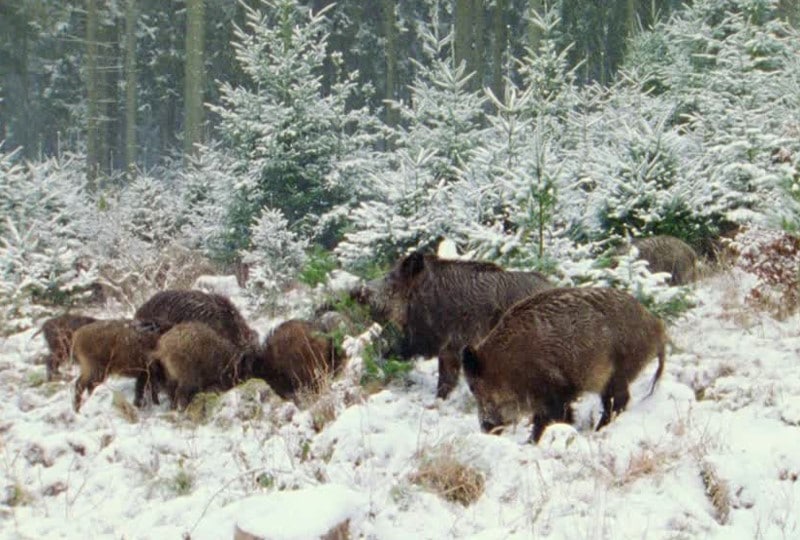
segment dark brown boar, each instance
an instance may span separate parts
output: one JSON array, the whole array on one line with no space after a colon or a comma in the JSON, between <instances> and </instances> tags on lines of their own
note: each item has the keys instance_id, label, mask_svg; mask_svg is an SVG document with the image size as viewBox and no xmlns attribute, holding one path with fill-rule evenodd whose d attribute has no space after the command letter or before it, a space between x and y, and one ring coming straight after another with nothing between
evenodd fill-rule
<instances>
[{"instance_id":1,"label":"dark brown boar","mask_svg":"<svg viewBox=\"0 0 800 540\"><path fill-rule=\"evenodd\" d=\"M403 358L438 355L439 371L437 397L446 398L456 386L459 377L461 348L487 334L508 308L516 302L551 285L544 276L536 272L505 271L497 265L485 262L441 259L436 256L415 252L401 259L384 278L374 281L351 293L356 301L369 304L374 318L381 324L391 323L401 330L402 335L396 351Z\"/></svg>"},{"instance_id":2,"label":"dark brown boar","mask_svg":"<svg viewBox=\"0 0 800 540\"><path fill-rule=\"evenodd\" d=\"M683 285L694 281L697 277L697 255L693 248L681 240L673 236L665 235L660 235L633 239L631 243L638 251L638 259L647 261L649 271L653 273L660 272L670 273L669 285ZM627 253L627 247L623 250Z\"/></svg>"},{"instance_id":3,"label":"dark brown boar","mask_svg":"<svg viewBox=\"0 0 800 540\"><path fill-rule=\"evenodd\" d=\"M298 397L298 393L305 390L316 392L320 390L327 379L338 374L343 366L343 356L336 349L332 340L319 333L312 324L306 321L294 319L283 322L268 337L253 364L253 376L264 379L278 395L285 399L294 399Z\"/></svg>"},{"instance_id":4,"label":"dark brown boar","mask_svg":"<svg viewBox=\"0 0 800 540\"><path fill-rule=\"evenodd\" d=\"M46 366L47 380L50 381L59 375L60 366L66 362L69 357L72 346L73 334L79 328L96 321L94 317L70 314L65 314L46 320L34 335L42 333L49 349L49 353L46 359Z\"/></svg>"},{"instance_id":5,"label":"dark brown boar","mask_svg":"<svg viewBox=\"0 0 800 540\"><path fill-rule=\"evenodd\" d=\"M477 345L464 347L462 360L468 384L478 402L481 427L486 432L494 431L524 412L532 412L534 424L531 440L537 443L545 428L554 421L572 422L571 402L583 391L601 393L603 411L597 430L606 425L615 413L622 411L629 401L629 384L651 358L658 355L658 367L652 382L651 392L664 370L666 338L664 322L650 314L632 295L614 289L592 288L560 288L542 292L520 302L507 311L494 329Z\"/></svg>"},{"instance_id":6,"label":"dark brown boar","mask_svg":"<svg viewBox=\"0 0 800 540\"><path fill-rule=\"evenodd\" d=\"M245 353L205 323L197 322L187 322L175 325L160 338L151 358L162 366L172 407L183 409L188 405L197 392L209 390L225 391L251 376L252 368Z\"/></svg>"},{"instance_id":7,"label":"dark brown boar","mask_svg":"<svg viewBox=\"0 0 800 540\"><path fill-rule=\"evenodd\" d=\"M141 319L165 322L175 325L185 322L202 322L207 324L223 337L231 342L236 346L242 348L257 344L258 338L257 333L251 329L239 311L227 297L195 290L179 290L175 289L158 292L136 310L135 319Z\"/></svg>"},{"instance_id":8,"label":"dark brown boar","mask_svg":"<svg viewBox=\"0 0 800 540\"><path fill-rule=\"evenodd\" d=\"M81 373L76 380L74 402L75 412L79 411L84 390L90 395L96 386L105 380L107 376L112 374L136 378L136 386L134 404L141 408L145 390L149 388L154 403L158 405L159 373L151 370L149 354L155 347L160 335L161 325L143 325L140 321L116 320L97 321L81 327L75 332L73 340L73 356L79 364Z\"/></svg>"}]
</instances>

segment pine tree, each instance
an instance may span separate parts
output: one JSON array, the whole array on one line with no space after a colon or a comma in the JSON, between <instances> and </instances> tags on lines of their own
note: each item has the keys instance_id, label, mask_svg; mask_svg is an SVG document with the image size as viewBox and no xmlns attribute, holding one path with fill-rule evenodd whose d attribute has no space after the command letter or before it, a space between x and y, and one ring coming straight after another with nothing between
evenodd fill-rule
<instances>
[{"instance_id":1,"label":"pine tree","mask_svg":"<svg viewBox=\"0 0 800 540\"><path fill-rule=\"evenodd\" d=\"M263 9L246 8L247 28L236 30L236 56L250 82L237 87L224 82L220 88L222 105L211 109L220 116L220 129L240 163L240 170L248 172L246 181L240 183L229 217L231 234L228 238L228 253L233 254L248 246L250 224L265 206L281 210L293 229L320 225L323 215L352 199L358 192L363 179L361 165L370 165L369 153L372 137L368 129L371 118L364 109L349 110L348 101L362 90L357 83L357 72L342 73L327 95L322 94L322 74L328 37L325 31L326 11L312 13L291 0L272 0L262 2ZM317 230L318 237L329 240L324 231ZM338 54L330 58L338 66Z\"/></svg>"},{"instance_id":2,"label":"pine tree","mask_svg":"<svg viewBox=\"0 0 800 540\"><path fill-rule=\"evenodd\" d=\"M452 54L452 33L442 37L437 36L437 20L423 32L423 44L428 63L417 63L417 74L411 88L410 103L395 101L388 104L400 113L400 125L390 131L395 150L387 156L386 168L371 176L365 199L352 213L351 229L337 250L344 263L353 265L376 258L386 263L408 249L428 244L440 236L451 234L455 229L447 200L448 194L481 143L484 130L482 125L484 97L469 90L470 75L463 63L456 68Z\"/></svg>"},{"instance_id":3,"label":"pine tree","mask_svg":"<svg viewBox=\"0 0 800 540\"><path fill-rule=\"evenodd\" d=\"M0 153L0 215L4 216L0 228L0 288L5 292L0 298L0 325L10 328L22 328L30 326L32 317L40 314L43 308L34 305L69 305L82 299L96 278L96 269L80 238L81 218L90 204L84 190L85 182L80 159L68 156L60 160L53 158L40 162L17 163L15 154Z\"/></svg>"},{"instance_id":4,"label":"pine tree","mask_svg":"<svg viewBox=\"0 0 800 540\"><path fill-rule=\"evenodd\" d=\"M306 260L307 241L299 237L288 228L289 224L280 210L264 208L251 227L252 248L245 250L241 253L242 262L250 267L247 285L248 295L258 309L274 305L280 292L293 280Z\"/></svg>"},{"instance_id":5,"label":"pine tree","mask_svg":"<svg viewBox=\"0 0 800 540\"><path fill-rule=\"evenodd\" d=\"M767 0L706 0L693 3L676 17L641 35L633 44L629 78L658 97L658 107L670 110L668 122L662 126L692 140L692 149L677 169L692 175L692 184L684 187L696 202L680 210L702 218L706 229L700 236L708 236L732 223L764 220L769 215L774 220L794 220L799 212L790 191L794 166L775 158L775 154L793 155L800 149L791 119L796 110L799 43L797 31L778 19L774 3Z\"/></svg>"}]
</instances>

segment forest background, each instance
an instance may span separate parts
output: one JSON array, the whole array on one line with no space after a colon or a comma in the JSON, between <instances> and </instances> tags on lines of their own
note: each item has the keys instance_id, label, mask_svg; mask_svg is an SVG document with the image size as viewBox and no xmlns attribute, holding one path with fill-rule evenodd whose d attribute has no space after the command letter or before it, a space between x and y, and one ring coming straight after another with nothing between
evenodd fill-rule
<instances>
[{"instance_id":1,"label":"forest background","mask_svg":"<svg viewBox=\"0 0 800 540\"><path fill-rule=\"evenodd\" d=\"M0 9L0 234L0 323L8 330L24 327L44 311L83 300L102 290L134 305L156 289L181 284L190 268L212 267L245 273L255 303L274 308L280 293L299 280L313 285L336 265L364 275L374 275L404 252L449 237L465 252L509 266L541 269L568 283L590 280L584 260L595 260L626 235L669 233L711 255L720 236L752 222L796 234L800 203L800 5L792 0L609 1L605 2L522 0L298 1L1 0Z\"/></svg>"}]
</instances>

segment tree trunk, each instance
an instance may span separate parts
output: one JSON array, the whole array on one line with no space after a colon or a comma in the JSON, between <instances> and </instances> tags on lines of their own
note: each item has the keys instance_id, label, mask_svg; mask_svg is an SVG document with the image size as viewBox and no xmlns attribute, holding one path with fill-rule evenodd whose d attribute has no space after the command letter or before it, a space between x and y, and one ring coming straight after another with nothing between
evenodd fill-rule
<instances>
[{"instance_id":1,"label":"tree trunk","mask_svg":"<svg viewBox=\"0 0 800 540\"><path fill-rule=\"evenodd\" d=\"M87 100L87 171L88 189L93 192L96 188L96 182L100 163L99 132L100 96L100 76L98 68L98 18L96 0L87 0L86 41L87 45L86 66Z\"/></svg>"},{"instance_id":2,"label":"tree trunk","mask_svg":"<svg viewBox=\"0 0 800 540\"><path fill-rule=\"evenodd\" d=\"M797 28L800 24L800 5L798 5L797 0L779 0L778 6L778 10L782 18L784 18L792 27Z\"/></svg>"},{"instance_id":3,"label":"tree trunk","mask_svg":"<svg viewBox=\"0 0 800 540\"><path fill-rule=\"evenodd\" d=\"M638 28L637 20L636 1L634 0L626 0L627 29L626 36L630 38L637 34Z\"/></svg>"},{"instance_id":4,"label":"tree trunk","mask_svg":"<svg viewBox=\"0 0 800 540\"><path fill-rule=\"evenodd\" d=\"M386 70L385 83L385 100L397 100L397 82L398 42L398 37L395 8L395 0L382 0L382 13L384 34L386 42L385 49ZM396 126L399 120L398 115L398 111L386 105L386 115L385 120L387 125L392 126Z\"/></svg>"},{"instance_id":5,"label":"tree trunk","mask_svg":"<svg viewBox=\"0 0 800 540\"><path fill-rule=\"evenodd\" d=\"M472 31L472 0L455 0L454 25L454 36L453 51L456 68L463 62L469 71L472 54L471 56L471 52L473 36Z\"/></svg>"},{"instance_id":6,"label":"tree trunk","mask_svg":"<svg viewBox=\"0 0 800 540\"><path fill-rule=\"evenodd\" d=\"M185 156L194 153L195 144L202 141L203 117L203 97L204 75L203 59L204 53L204 0L187 0L186 62L185 71L185 116L184 149Z\"/></svg>"},{"instance_id":7,"label":"tree trunk","mask_svg":"<svg viewBox=\"0 0 800 540\"><path fill-rule=\"evenodd\" d=\"M527 43L530 50L534 53L538 50L542 36L542 32L541 28L529 20L528 25L528 30ZM528 11L529 17L535 14L543 14L543 7L542 0L528 0Z\"/></svg>"},{"instance_id":8,"label":"tree trunk","mask_svg":"<svg viewBox=\"0 0 800 540\"><path fill-rule=\"evenodd\" d=\"M136 119L137 103L136 94L137 86L136 63L136 23L137 19L136 0L127 0L125 20L125 79L126 83L125 106L125 166L127 174L131 177L135 174L136 158Z\"/></svg>"},{"instance_id":9,"label":"tree trunk","mask_svg":"<svg viewBox=\"0 0 800 540\"><path fill-rule=\"evenodd\" d=\"M473 6L471 15L472 25L472 31L471 50L469 70L475 73L473 78L469 87L474 90L481 89L484 85L484 75L485 71L484 50L485 52L484 41L485 25L483 4L485 0L473 0Z\"/></svg>"},{"instance_id":10,"label":"tree trunk","mask_svg":"<svg viewBox=\"0 0 800 540\"><path fill-rule=\"evenodd\" d=\"M495 0L495 5L493 15L492 67L492 91L499 100L503 100L505 87L504 72L504 54L507 43L507 34L505 18L506 0Z\"/></svg>"}]
</instances>

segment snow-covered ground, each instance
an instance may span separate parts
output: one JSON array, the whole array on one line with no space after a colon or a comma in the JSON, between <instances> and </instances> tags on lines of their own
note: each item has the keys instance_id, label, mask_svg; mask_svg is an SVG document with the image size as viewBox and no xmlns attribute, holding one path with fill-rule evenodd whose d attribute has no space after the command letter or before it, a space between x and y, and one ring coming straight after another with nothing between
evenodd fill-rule
<instances>
[{"instance_id":1,"label":"snow-covered ground","mask_svg":"<svg viewBox=\"0 0 800 540\"><path fill-rule=\"evenodd\" d=\"M448 402L435 401L436 361L418 361L407 386L399 385L359 398L358 359L319 405L302 410L281 401L254 380L222 396L206 422L169 411L165 404L132 413L133 380L112 379L99 387L77 415L71 409L71 382L44 383L44 366L32 362L45 348L31 330L0 341L0 538L34 538L232 538L235 523L270 538L309 538L348 518L352 538L705 538L800 538L800 316L779 323L741 303L750 277L727 271L697 284L698 305L670 329L674 346L664 375L653 396L645 397L656 363L649 364L634 384L629 408L600 433L588 429L599 399L587 395L578 405L578 427L551 426L538 446L524 444L530 427L522 424L500 436L480 434L473 399L463 382ZM477 469L485 478L483 494L466 508L413 483L413 475L430 456L440 455Z\"/></svg>"}]
</instances>

